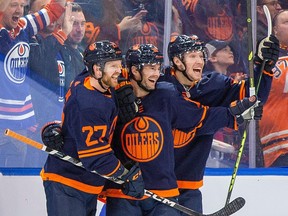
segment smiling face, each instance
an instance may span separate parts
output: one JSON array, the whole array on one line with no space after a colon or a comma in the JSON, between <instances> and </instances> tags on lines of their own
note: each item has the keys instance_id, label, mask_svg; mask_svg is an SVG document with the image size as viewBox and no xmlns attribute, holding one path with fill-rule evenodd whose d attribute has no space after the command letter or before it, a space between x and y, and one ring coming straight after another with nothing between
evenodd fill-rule
<instances>
[{"instance_id":1,"label":"smiling face","mask_svg":"<svg viewBox=\"0 0 288 216\"><path fill-rule=\"evenodd\" d=\"M118 78L121 73L121 60L116 60L114 61L109 61L105 63L104 69L102 75L102 79L101 79L103 84L108 88L109 87L116 87L118 84Z\"/></svg>"},{"instance_id":2,"label":"smiling face","mask_svg":"<svg viewBox=\"0 0 288 216\"><path fill-rule=\"evenodd\" d=\"M144 64L142 71L142 79L141 83L146 89L150 90L154 90L156 87L156 83L158 80L160 76L161 64Z\"/></svg>"},{"instance_id":3,"label":"smiling face","mask_svg":"<svg viewBox=\"0 0 288 216\"><path fill-rule=\"evenodd\" d=\"M186 73L189 78L190 79L196 81L200 80L202 76L202 73L205 62L204 57L204 55L202 51L189 51L183 54L182 66L180 66L180 70L182 67L185 71L186 69Z\"/></svg>"},{"instance_id":4,"label":"smiling face","mask_svg":"<svg viewBox=\"0 0 288 216\"><path fill-rule=\"evenodd\" d=\"M161 67L161 63L155 63L153 64L144 64L142 65L142 69L139 69L139 66L133 66L131 67L131 71L133 75L133 80L132 78L131 82L133 86L134 92L137 97L142 97L146 95L151 91L155 90L156 86L156 84L160 76Z\"/></svg>"},{"instance_id":5,"label":"smiling face","mask_svg":"<svg viewBox=\"0 0 288 216\"><path fill-rule=\"evenodd\" d=\"M7 30L11 30L17 27L18 22L21 16L22 17L24 13L25 0L11 0L10 4L8 6L4 12L3 15L1 22L1 23Z\"/></svg>"}]
</instances>

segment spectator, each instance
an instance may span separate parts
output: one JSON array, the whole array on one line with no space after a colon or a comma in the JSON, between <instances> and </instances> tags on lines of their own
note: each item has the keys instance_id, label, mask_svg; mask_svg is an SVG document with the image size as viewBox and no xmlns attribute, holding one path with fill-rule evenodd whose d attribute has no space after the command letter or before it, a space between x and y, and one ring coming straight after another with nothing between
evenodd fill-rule
<instances>
[{"instance_id":1,"label":"spectator","mask_svg":"<svg viewBox=\"0 0 288 216\"><path fill-rule=\"evenodd\" d=\"M79 72L83 71L85 67L83 63L83 58L82 53L83 51L79 45L82 41L85 31L85 26L86 20L82 9L80 5L76 3L72 3L72 9L71 18L73 18L73 22L72 31L68 35L67 40L65 40L64 46L61 47L60 52L59 58L57 60L58 64L58 68L60 68L63 62L65 68L62 68L62 73L64 73L65 81L64 89L63 91L65 96L70 84L79 73ZM63 79L63 75L59 70L59 80ZM60 80L60 89L62 84Z\"/></svg>"},{"instance_id":2,"label":"spectator","mask_svg":"<svg viewBox=\"0 0 288 216\"><path fill-rule=\"evenodd\" d=\"M163 61L163 56L153 44L137 44L130 48L126 54L126 62L131 83L135 94L137 98L136 102L139 107L139 111L134 119L116 129L113 139L112 146L117 157L121 159L123 163L133 163L138 162L143 174L143 178L145 183L145 188L163 197L168 198L176 202L179 194L174 171L174 150L172 129L177 128L194 133L198 127L201 132L199 134L208 134L213 133L218 129L225 126L234 126L234 120L226 108L221 107L211 108L204 107L183 98L173 85L165 82L157 82L160 76L161 64ZM152 199L147 199L136 200L124 195L115 184L108 181L104 191L107 197L106 216L139 215L157 215L175 216L180 214L177 210Z\"/></svg>"},{"instance_id":3,"label":"spectator","mask_svg":"<svg viewBox=\"0 0 288 216\"><path fill-rule=\"evenodd\" d=\"M77 0L76 2L82 3L85 5L84 10L85 15L87 15L87 20L86 31L84 41L91 42L96 41L94 40L108 39L118 44L123 51L126 52L130 46L136 43L149 43L153 44L161 49L163 48L164 20L164 7L165 1L162 0L158 1L142 1L124 0L118 1L114 0L89 3L84 3L86 0ZM95 11L99 11L98 16L93 18ZM102 17L98 17L100 13Z\"/></svg>"},{"instance_id":4,"label":"spectator","mask_svg":"<svg viewBox=\"0 0 288 216\"><path fill-rule=\"evenodd\" d=\"M242 38L242 23L240 23L241 19L236 18L239 17L246 17L238 10L241 0L236 0L232 1L228 0L218 1L220 0L209 0L187 1L181 1L173 0L173 5L177 8L181 18L183 26L183 34L188 35L201 35L201 40L206 43L212 40L219 40L229 42L231 46L235 48L234 59L235 63L230 68L232 72L246 71L245 65L243 61L242 52L241 42Z\"/></svg>"},{"instance_id":5,"label":"spectator","mask_svg":"<svg viewBox=\"0 0 288 216\"><path fill-rule=\"evenodd\" d=\"M54 92L57 96L57 101L63 102L63 98L68 89L70 84L77 74L84 69L82 50L79 50L79 45L83 39L85 28L85 18L81 7L75 3L69 3L70 11L66 11L65 19L59 20L60 25L60 29L55 29L55 25L48 28L37 37L37 42L33 41L33 46L31 51L32 55L30 63L31 69L41 74L38 80ZM43 65L48 66L43 68ZM38 59L40 55L42 58Z\"/></svg>"},{"instance_id":6,"label":"spectator","mask_svg":"<svg viewBox=\"0 0 288 216\"><path fill-rule=\"evenodd\" d=\"M225 75L230 76L235 80L241 81L242 80L246 78L247 78L247 74L246 74L242 72L235 72L231 73L230 68L234 63L234 50L231 45L227 42L225 41L213 40L206 44L206 47L208 51L208 60L206 66L205 64L204 74L214 71Z\"/></svg>"},{"instance_id":7,"label":"spectator","mask_svg":"<svg viewBox=\"0 0 288 216\"><path fill-rule=\"evenodd\" d=\"M278 12L282 10L282 8L280 2L281 1L269 0L257 0L257 5L256 9L257 13L257 42L267 36L267 32L268 28L267 19L264 12L263 5L266 5L270 13L271 17L272 20Z\"/></svg>"},{"instance_id":8,"label":"spectator","mask_svg":"<svg viewBox=\"0 0 288 216\"><path fill-rule=\"evenodd\" d=\"M219 106L228 107L231 102L242 98L249 93L249 81L245 80L238 82L222 74L213 72L202 77L202 73L207 55L207 50L204 43L198 37L194 35L190 37L186 35L182 35L172 38L168 46L168 54L172 67L167 68L165 74L161 79L174 84L184 97L194 100L204 105L208 105L212 107ZM207 135L203 135L183 132L175 129L174 134L175 156L175 170L178 186L180 190L179 203L197 211L202 212L202 195L200 189L203 184L203 179L206 162L211 148L213 138L213 134ZM278 49L277 44L277 39L271 36L266 44L271 50L259 47L256 56L260 54L261 60L258 64L267 58L272 65L276 63ZM272 80L271 69L267 62L267 71L263 72L258 95L260 101L264 102L267 100ZM256 84L261 73L259 64L255 69L255 78ZM272 52L276 55L271 55Z\"/></svg>"},{"instance_id":9,"label":"spectator","mask_svg":"<svg viewBox=\"0 0 288 216\"><path fill-rule=\"evenodd\" d=\"M204 68L204 74L215 73L219 73L230 77L238 82L248 77L242 72L238 72L230 73L229 67L234 64L234 59L233 50L229 43L225 41L213 40L205 45L208 51L208 60ZM238 145L241 139L239 131L232 130L229 128L222 128L214 135L214 139L222 141L231 145ZM213 142L212 145L212 150L214 144L217 144ZM226 147L231 147L230 145ZM242 158L242 163L244 161Z\"/></svg>"},{"instance_id":10,"label":"spectator","mask_svg":"<svg viewBox=\"0 0 288 216\"><path fill-rule=\"evenodd\" d=\"M4 11L0 24L2 27L0 30L0 59L1 80L0 105L2 108L0 112L0 124L2 133L6 128L10 128L23 134L28 136L28 131L34 131L35 119L35 115L32 103L26 76L27 72L27 65L29 57L29 39L45 26L58 19L64 11L65 0L53 0L40 11L35 14L23 17L24 5L25 5L24 0L11 0L8 6ZM1 166L12 166L23 167L25 161L27 148L20 142L8 140L2 137L0 149L2 158L1 159Z\"/></svg>"},{"instance_id":11,"label":"spectator","mask_svg":"<svg viewBox=\"0 0 288 216\"><path fill-rule=\"evenodd\" d=\"M74 20L71 19L72 5L70 2L66 8L64 18L59 19L43 29L36 35L30 39L30 55L28 65L31 71L30 78L31 76L31 92L37 120L37 123L42 126L48 121L57 119L61 119L61 114L63 106L63 101L58 101L60 89L59 84L59 73L64 71L63 64L58 66L57 59L58 54L64 45L64 42L71 31ZM29 14L35 13L43 8L50 0L31 0L29 7ZM42 107L44 103L46 107ZM59 30L59 23L61 27Z\"/></svg>"},{"instance_id":12,"label":"spectator","mask_svg":"<svg viewBox=\"0 0 288 216\"><path fill-rule=\"evenodd\" d=\"M268 33L267 19L264 12L263 5L267 6L271 16L272 20L278 12L282 10L282 7L279 1L269 0L257 0L256 13L257 11L257 28L256 35L257 41L259 41L264 38L267 37ZM262 151L260 138L259 131L259 122L256 122L256 166L261 167L265 166L264 165L263 153ZM243 37L242 46L243 47L248 47L248 31L246 31ZM248 65L248 52L247 48L242 50L243 54L242 55L247 57L244 58L245 62L245 65Z\"/></svg>"},{"instance_id":13,"label":"spectator","mask_svg":"<svg viewBox=\"0 0 288 216\"><path fill-rule=\"evenodd\" d=\"M287 138L288 136L287 131L288 127L286 117L288 107L287 104L288 97L287 82L287 74L288 70L287 66L288 60L288 55L287 51L288 43L288 27L287 23L288 17L288 10L283 10L276 15L273 20L273 31L275 35L279 40L280 44L280 55L278 60L275 66L272 71L274 72L274 77L269 97L267 102L264 106L263 118L260 122L260 135L262 144L262 148L264 156L264 167L288 167L288 155Z\"/></svg>"},{"instance_id":14,"label":"spectator","mask_svg":"<svg viewBox=\"0 0 288 216\"><path fill-rule=\"evenodd\" d=\"M211 71L215 71L222 74L226 75L230 74L228 72L229 65L230 66L234 64L234 57L232 49L228 42L216 40L213 40L206 44L206 47L208 51L208 57L207 68L208 72Z\"/></svg>"},{"instance_id":15,"label":"spectator","mask_svg":"<svg viewBox=\"0 0 288 216\"><path fill-rule=\"evenodd\" d=\"M70 3L66 6L64 18L60 18L41 30L36 35L31 38L29 43L30 47L28 66L31 72L29 76L31 79L30 87L33 105L38 126L35 133L35 139L40 141L40 133L41 127L49 121L57 119L61 119L61 114L63 106L63 102L58 102L59 92L59 77L58 67L56 59L56 55L60 50L64 43L64 41L67 37L66 35L71 31L73 22L71 22L71 16L72 6ZM47 155L33 149L29 149L30 153L35 156L27 159L27 163L37 167L42 166L47 156ZM49 3L49 0L31 0L28 9L28 13L32 14L44 8L47 3ZM58 25L63 22L61 30Z\"/></svg>"},{"instance_id":16,"label":"spectator","mask_svg":"<svg viewBox=\"0 0 288 216\"><path fill-rule=\"evenodd\" d=\"M256 33L257 37L257 41L259 41L265 37L267 37L268 33L267 19L264 12L263 5L266 5L270 13L271 17L272 20L275 16L282 8L279 1L269 0L257 0L256 13L257 11L257 31ZM244 62L248 72L248 50L246 49L242 49L242 56L244 56ZM248 31L246 31L243 36L242 45L242 47L248 47Z\"/></svg>"},{"instance_id":17,"label":"spectator","mask_svg":"<svg viewBox=\"0 0 288 216\"><path fill-rule=\"evenodd\" d=\"M88 215L96 215L97 196L102 190L106 178L118 179L124 181L124 190L126 195L141 198L144 193L144 185L140 169L135 165L129 172L115 156L111 148L110 143L113 135L118 113L118 109L115 102L116 98L112 88L118 84L117 79L121 73L121 65L122 55L121 51L116 44L108 41L100 41L92 44L84 51L84 62L86 66L86 70L77 77L72 84L66 96L65 105L63 111L63 126L62 124L63 137L57 136L61 133L59 125L53 123L46 126L43 130L42 137L49 137L51 133L55 143L54 147L73 157L81 160L85 169L79 167L50 155L49 155L41 174L44 184L47 203L47 211L49 216L60 216L67 215L71 216ZM92 171L99 174L92 173Z\"/></svg>"}]
</instances>

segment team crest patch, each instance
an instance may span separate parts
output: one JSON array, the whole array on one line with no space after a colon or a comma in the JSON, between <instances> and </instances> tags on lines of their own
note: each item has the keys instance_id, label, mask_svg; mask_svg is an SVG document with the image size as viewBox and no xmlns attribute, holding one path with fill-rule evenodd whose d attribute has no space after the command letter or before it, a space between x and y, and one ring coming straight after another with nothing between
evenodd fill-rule
<instances>
[{"instance_id":1,"label":"team crest patch","mask_svg":"<svg viewBox=\"0 0 288 216\"><path fill-rule=\"evenodd\" d=\"M143 117L138 117L134 119L127 124L125 126L122 131L121 138L122 147L126 155L132 159L136 161L143 162L148 162L155 159L159 155L162 150L164 141L163 132L160 126L153 118L142 116Z\"/></svg>"},{"instance_id":2,"label":"team crest patch","mask_svg":"<svg viewBox=\"0 0 288 216\"><path fill-rule=\"evenodd\" d=\"M30 48L28 44L24 42L19 42L8 52L5 58L4 63L4 70L6 75L8 79L15 83L20 84L24 82L26 75L28 61Z\"/></svg>"}]
</instances>

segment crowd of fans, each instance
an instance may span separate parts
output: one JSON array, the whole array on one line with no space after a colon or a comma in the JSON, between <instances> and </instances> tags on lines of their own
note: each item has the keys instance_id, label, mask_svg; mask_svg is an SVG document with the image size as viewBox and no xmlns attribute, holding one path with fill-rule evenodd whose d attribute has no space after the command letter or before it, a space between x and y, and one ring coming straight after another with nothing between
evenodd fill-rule
<instances>
[{"instance_id":1,"label":"crowd of fans","mask_svg":"<svg viewBox=\"0 0 288 216\"><path fill-rule=\"evenodd\" d=\"M115 42L121 49L125 53L131 45L139 43L152 44L159 48L159 50L164 50L164 37L165 1L143 1L133 0L109 1L97 0L93 1L85 0L75 0L60 9L58 14L52 14L48 25L45 19L39 22L44 9L50 0L11 0L1 2L1 27L7 28L6 35L1 28L2 39L1 44L1 72L7 74L16 86L9 86L3 77L1 78L7 91L13 95L18 94L22 95L21 106L15 104L8 109L4 99L19 100L16 98L7 98L7 92L2 98L4 102L1 116L1 133L8 127L40 142L40 130L45 123L52 120L61 120L61 114L67 90L71 82L85 67L82 60L82 54L89 43L105 39ZM203 70L208 72L214 69L224 68L225 72L217 71L240 81L247 76L248 68L246 52L247 42L246 1L213 0L183 1L173 0L172 8L171 35L198 35L202 41L213 47L209 57L207 67ZM23 144L1 136L0 141L0 167L38 167L42 165L46 155ZM265 30L267 26L262 8L264 4L269 8L272 18L281 10L287 8L285 1L264 1L257 1L257 36L262 37L266 35ZM18 52L21 57L21 67L16 69L17 64L8 58L14 55L13 46L7 47L4 39L9 36L16 42L23 41L21 46L17 46ZM237 147L241 135L225 131L216 137ZM227 62L228 58L217 59L221 52L227 53L231 52L231 61ZM226 155L227 160L234 160L232 155ZM23 91L27 91L27 95L24 97ZM26 32L24 37L21 32Z\"/></svg>"}]
</instances>

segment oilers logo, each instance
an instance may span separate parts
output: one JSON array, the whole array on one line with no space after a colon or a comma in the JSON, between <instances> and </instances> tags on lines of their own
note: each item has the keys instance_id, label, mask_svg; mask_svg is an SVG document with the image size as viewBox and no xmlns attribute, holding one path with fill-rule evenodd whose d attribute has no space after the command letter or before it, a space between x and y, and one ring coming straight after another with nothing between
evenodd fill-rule
<instances>
[{"instance_id":1,"label":"oilers logo","mask_svg":"<svg viewBox=\"0 0 288 216\"><path fill-rule=\"evenodd\" d=\"M124 126L121 136L121 141L122 147L126 155L132 159L136 161L143 162L148 162L154 159L161 153L163 146L164 141L163 132L159 124L155 120L151 118L146 116L141 116L143 117L138 117L134 119Z\"/></svg>"},{"instance_id":2,"label":"oilers logo","mask_svg":"<svg viewBox=\"0 0 288 216\"><path fill-rule=\"evenodd\" d=\"M24 42L19 42L8 52L5 58L4 63L4 70L6 75L8 79L14 83L19 84L23 83L25 79L27 70L27 66L29 57L29 54L30 48L28 44Z\"/></svg>"}]
</instances>

